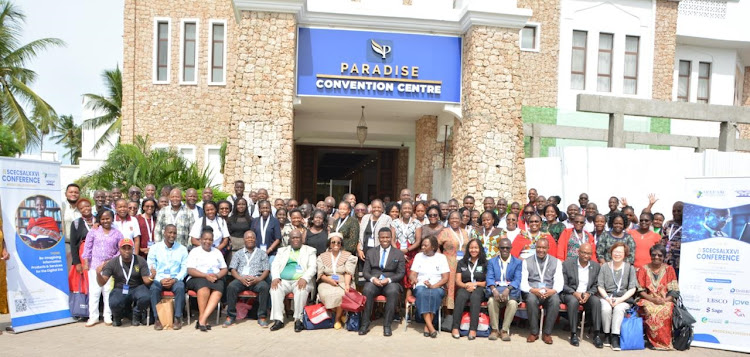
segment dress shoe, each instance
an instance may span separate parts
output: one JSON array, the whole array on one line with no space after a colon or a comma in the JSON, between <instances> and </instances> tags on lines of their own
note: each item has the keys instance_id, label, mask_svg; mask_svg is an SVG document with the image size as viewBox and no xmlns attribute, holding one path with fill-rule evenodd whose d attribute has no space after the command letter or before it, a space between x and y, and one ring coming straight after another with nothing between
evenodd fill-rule
<instances>
[{"instance_id":1,"label":"dress shoe","mask_svg":"<svg viewBox=\"0 0 750 357\"><path fill-rule=\"evenodd\" d=\"M122 319L118 317L114 317L116 318L113 318L113 322L110 324L116 327L118 327L122 325Z\"/></svg>"},{"instance_id":2,"label":"dress shoe","mask_svg":"<svg viewBox=\"0 0 750 357\"><path fill-rule=\"evenodd\" d=\"M580 342L577 334L573 333L574 334L571 334L570 343L573 347L574 346L578 347Z\"/></svg>"},{"instance_id":3,"label":"dress shoe","mask_svg":"<svg viewBox=\"0 0 750 357\"><path fill-rule=\"evenodd\" d=\"M303 322L300 320L296 320L294 326L294 331L296 332L300 332L305 329Z\"/></svg>"},{"instance_id":4,"label":"dress shoe","mask_svg":"<svg viewBox=\"0 0 750 357\"><path fill-rule=\"evenodd\" d=\"M599 333L595 333L593 339L593 343L595 347L600 349L603 348L603 343L600 337Z\"/></svg>"},{"instance_id":5,"label":"dress shoe","mask_svg":"<svg viewBox=\"0 0 750 357\"><path fill-rule=\"evenodd\" d=\"M467 339L471 341L476 339L476 336L470 335L468 335Z\"/></svg>"},{"instance_id":6,"label":"dress shoe","mask_svg":"<svg viewBox=\"0 0 750 357\"><path fill-rule=\"evenodd\" d=\"M141 324L141 320L140 315L134 314L131 321L131 325L135 327L140 326Z\"/></svg>"},{"instance_id":7,"label":"dress shoe","mask_svg":"<svg viewBox=\"0 0 750 357\"><path fill-rule=\"evenodd\" d=\"M284 323L280 321L275 321L271 327L270 328L271 331L275 331L280 329L284 327Z\"/></svg>"},{"instance_id":8,"label":"dress shoe","mask_svg":"<svg viewBox=\"0 0 750 357\"><path fill-rule=\"evenodd\" d=\"M438 331L434 331L428 335L432 338L437 338L438 334Z\"/></svg>"},{"instance_id":9,"label":"dress shoe","mask_svg":"<svg viewBox=\"0 0 750 357\"><path fill-rule=\"evenodd\" d=\"M359 335L366 335L369 331L369 324L362 324L358 332Z\"/></svg>"},{"instance_id":10,"label":"dress shoe","mask_svg":"<svg viewBox=\"0 0 750 357\"><path fill-rule=\"evenodd\" d=\"M159 320L157 318L157 320L154 324L154 330L159 331L163 330L163 326Z\"/></svg>"},{"instance_id":11,"label":"dress shoe","mask_svg":"<svg viewBox=\"0 0 750 357\"><path fill-rule=\"evenodd\" d=\"M498 339L499 335L498 331L496 330L492 330L488 338L489 340L494 341Z\"/></svg>"},{"instance_id":12,"label":"dress shoe","mask_svg":"<svg viewBox=\"0 0 750 357\"><path fill-rule=\"evenodd\" d=\"M393 336L392 335L392 330L390 326L384 326L383 335L387 337Z\"/></svg>"},{"instance_id":13,"label":"dress shoe","mask_svg":"<svg viewBox=\"0 0 750 357\"><path fill-rule=\"evenodd\" d=\"M553 342L551 335L547 334L543 334L542 339L545 344L552 344Z\"/></svg>"},{"instance_id":14,"label":"dress shoe","mask_svg":"<svg viewBox=\"0 0 750 357\"><path fill-rule=\"evenodd\" d=\"M199 325L199 330L202 332L207 332L209 330L207 325Z\"/></svg>"},{"instance_id":15,"label":"dress shoe","mask_svg":"<svg viewBox=\"0 0 750 357\"><path fill-rule=\"evenodd\" d=\"M502 341L508 342L511 340L509 332L502 330L500 333L500 337Z\"/></svg>"},{"instance_id":16,"label":"dress shoe","mask_svg":"<svg viewBox=\"0 0 750 357\"><path fill-rule=\"evenodd\" d=\"M173 330L180 330L182 326L182 322L181 318L175 318L173 322L172 329Z\"/></svg>"},{"instance_id":17,"label":"dress shoe","mask_svg":"<svg viewBox=\"0 0 750 357\"><path fill-rule=\"evenodd\" d=\"M527 338L527 342L529 343L533 343L534 342L538 339L538 335L530 334Z\"/></svg>"}]
</instances>

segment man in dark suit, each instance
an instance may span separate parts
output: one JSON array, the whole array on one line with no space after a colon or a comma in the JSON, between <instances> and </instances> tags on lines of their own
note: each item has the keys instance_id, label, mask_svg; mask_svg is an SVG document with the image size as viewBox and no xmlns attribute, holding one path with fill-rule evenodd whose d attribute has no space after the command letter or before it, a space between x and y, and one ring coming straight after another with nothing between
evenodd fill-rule
<instances>
[{"instance_id":1,"label":"man in dark suit","mask_svg":"<svg viewBox=\"0 0 750 357\"><path fill-rule=\"evenodd\" d=\"M578 257L571 257L563 263L563 271L564 285L561 294L561 300L567 306L568 316L571 332L570 344L574 346L579 346L579 339L576 332L578 323L578 308L582 304L586 313L590 316L593 323L594 331L593 342L596 348L603 348L603 343L599 335L601 324L601 310L600 301L597 296L597 283L600 267L598 263L591 261L593 249L589 243L583 243L578 250Z\"/></svg>"},{"instance_id":2,"label":"man in dark suit","mask_svg":"<svg viewBox=\"0 0 750 357\"><path fill-rule=\"evenodd\" d=\"M384 295L386 299L384 322L384 336L392 336L391 324L395 313L395 306L399 301L402 289L401 283L405 274L405 256L399 249L392 247L392 233L389 227L383 227L377 232L380 245L379 249L368 249L363 269L363 274L366 281L363 292L367 299L360 324L359 335L364 335L368 333L371 314L375 298L379 295Z\"/></svg>"}]
</instances>

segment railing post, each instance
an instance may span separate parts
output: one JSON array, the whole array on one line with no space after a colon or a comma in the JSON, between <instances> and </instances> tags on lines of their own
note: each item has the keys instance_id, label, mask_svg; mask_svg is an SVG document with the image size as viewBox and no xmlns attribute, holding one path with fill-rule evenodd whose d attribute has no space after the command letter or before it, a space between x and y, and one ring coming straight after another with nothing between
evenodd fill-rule
<instances>
[{"instance_id":1,"label":"railing post","mask_svg":"<svg viewBox=\"0 0 750 357\"><path fill-rule=\"evenodd\" d=\"M609 113L608 143L607 147L625 148L625 135L624 128L624 113Z\"/></svg>"},{"instance_id":2,"label":"railing post","mask_svg":"<svg viewBox=\"0 0 750 357\"><path fill-rule=\"evenodd\" d=\"M729 122L720 122L720 129L718 150L724 152L731 152L735 151L736 132L737 132L735 123Z\"/></svg>"}]
</instances>

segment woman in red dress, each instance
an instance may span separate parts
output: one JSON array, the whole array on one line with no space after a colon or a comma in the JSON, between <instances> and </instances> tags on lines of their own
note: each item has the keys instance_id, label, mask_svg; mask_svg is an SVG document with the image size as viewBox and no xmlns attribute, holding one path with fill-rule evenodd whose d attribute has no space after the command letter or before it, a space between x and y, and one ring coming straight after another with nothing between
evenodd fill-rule
<instances>
[{"instance_id":1,"label":"woman in red dress","mask_svg":"<svg viewBox=\"0 0 750 357\"><path fill-rule=\"evenodd\" d=\"M637 271L638 292L640 297L637 303L642 309L647 336L651 346L655 349L662 350L672 350L672 314L674 306L674 300L679 297L678 283L675 271L670 265L664 264L666 249L661 243L651 247L650 251L651 257L651 263L647 264Z\"/></svg>"}]
</instances>

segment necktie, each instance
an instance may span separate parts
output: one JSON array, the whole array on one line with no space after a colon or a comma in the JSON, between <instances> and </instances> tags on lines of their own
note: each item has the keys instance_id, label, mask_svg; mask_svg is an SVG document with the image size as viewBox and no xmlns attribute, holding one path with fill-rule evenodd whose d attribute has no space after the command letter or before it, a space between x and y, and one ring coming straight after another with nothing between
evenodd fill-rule
<instances>
[{"instance_id":1,"label":"necktie","mask_svg":"<svg viewBox=\"0 0 750 357\"><path fill-rule=\"evenodd\" d=\"M381 254L380 267L382 269L384 269L385 260L386 258L386 254L387 250L383 249Z\"/></svg>"}]
</instances>

